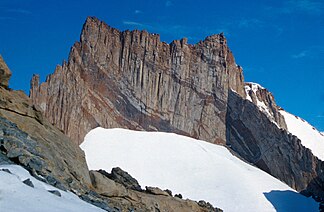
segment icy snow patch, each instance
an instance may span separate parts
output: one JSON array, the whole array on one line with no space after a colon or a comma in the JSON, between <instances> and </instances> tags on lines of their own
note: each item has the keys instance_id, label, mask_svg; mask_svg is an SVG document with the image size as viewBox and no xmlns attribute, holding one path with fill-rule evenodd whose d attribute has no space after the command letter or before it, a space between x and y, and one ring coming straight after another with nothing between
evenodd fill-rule
<instances>
[{"instance_id":1,"label":"icy snow patch","mask_svg":"<svg viewBox=\"0 0 324 212\"><path fill-rule=\"evenodd\" d=\"M251 88L248 86L244 86L247 87L251 90L252 89L252 90L255 94L258 90L265 89L265 88L260 85L260 84L252 82L246 82L247 84L251 84L252 86L252 88Z\"/></svg>"},{"instance_id":2,"label":"icy snow patch","mask_svg":"<svg viewBox=\"0 0 324 212\"><path fill-rule=\"evenodd\" d=\"M266 104L258 98L257 93L258 90L265 89L265 88L260 85L256 83L249 82L247 83L251 84L251 88L249 85L245 85L246 99L250 101L251 102L253 102L251 97L249 94L250 91L252 90L255 95L256 99L256 104L261 112L263 112L269 119L271 121L279 128L280 128L278 124L276 123L274 118Z\"/></svg>"},{"instance_id":3,"label":"icy snow patch","mask_svg":"<svg viewBox=\"0 0 324 212\"><path fill-rule=\"evenodd\" d=\"M138 180L141 186L157 186L163 189L171 189L174 194L181 193L185 198L189 198L195 200L205 200L210 202L215 206L229 211L318 211L318 205L313 199L302 196L285 184L266 173L240 160L234 156L224 147L187 137L169 133L155 132L142 132L119 129L110 129L96 128L87 134L81 147L85 152L87 161L89 168L94 170L103 169L109 172L114 167L120 167L125 170Z\"/></svg>"},{"instance_id":4,"label":"icy snow patch","mask_svg":"<svg viewBox=\"0 0 324 212\"><path fill-rule=\"evenodd\" d=\"M251 90L250 86L246 85L244 86L246 94L246 99L250 101L251 103L252 101L252 100L249 94L250 89Z\"/></svg>"},{"instance_id":5,"label":"icy snow patch","mask_svg":"<svg viewBox=\"0 0 324 212\"><path fill-rule=\"evenodd\" d=\"M258 97L257 99L257 105L261 111L267 115L267 117L273 118L272 117L272 116L268 108L263 101L259 101Z\"/></svg>"},{"instance_id":6,"label":"icy snow patch","mask_svg":"<svg viewBox=\"0 0 324 212\"><path fill-rule=\"evenodd\" d=\"M85 202L80 199L74 194L70 192L66 192L58 189L52 186L40 181L30 175L29 172L20 166L16 165L0 165L0 169L8 169L11 173L11 174L4 171L0 171L0 211L8 211L23 212L27 211L40 212L46 211L50 212L73 211L103 211L103 210ZM33 188L25 184L21 182L27 179L30 179L35 187ZM55 195L47 191L49 190L55 190L60 191L61 197Z\"/></svg>"},{"instance_id":7,"label":"icy snow patch","mask_svg":"<svg viewBox=\"0 0 324 212\"><path fill-rule=\"evenodd\" d=\"M252 100L249 94L249 91L253 91L256 97L257 102L257 106L263 111L268 112L266 113L270 115L270 113L264 102L259 100L257 95L257 91L265 88L262 87L262 86L256 83L249 82L250 85L251 83L251 88L249 85L245 85L246 99L252 102Z\"/></svg>"},{"instance_id":8,"label":"icy snow patch","mask_svg":"<svg viewBox=\"0 0 324 212\"><path fill-rule=\"evenodd\" d=\"M301 144L312 151L313 154L321 160L324 161L324 136L317 130L307 122L304 120L283 110L280 110L280 113L284 116L287 127L289 132L296 136L301 140Z\"/></svg>"}]
</instances>

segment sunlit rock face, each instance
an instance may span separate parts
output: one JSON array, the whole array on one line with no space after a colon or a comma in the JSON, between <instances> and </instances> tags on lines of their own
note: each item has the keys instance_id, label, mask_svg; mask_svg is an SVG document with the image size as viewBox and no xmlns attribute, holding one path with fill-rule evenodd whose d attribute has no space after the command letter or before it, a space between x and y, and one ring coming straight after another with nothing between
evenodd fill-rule
<instances>
[{"instance_id":1,"label":"sunlit rock face","mask_svg":"<svg viewBox=\"0 0 324 212\"><path fill-rule=\"evenodd\" d=\"M242 70L236 63L223 34L210 36L198 43L193 45L187 43L187 39L176 40L169 44L160 41L159 35L137 30L120 32L95 18L88 18L83 27L80 40L72 47L68 61L57 67L54 73L48 76L46 81L39 86L39 78L36 74L32 80L30 95L34 103L41 107L46 117L55 125L66 133L76 143L82 142L85 134L95 127L100 126L108 128L118 127L141 130L174 132L206 140L210 142L224 144L226 139L225 126L226 105L229 88L245 97Z\"/></svg>"},{"instance_id":2,"label":"sunlit rock face","mask_svg":"<svg viewBox=\"0 0 324 212\"><path fill-rule=\"evenodd\" d=\"M6 88L8 88L9 82L9 80L11 76L11 72L6 64L3 59L1 55L0 56L0 86Z\"/></svg>"}]
</instances>

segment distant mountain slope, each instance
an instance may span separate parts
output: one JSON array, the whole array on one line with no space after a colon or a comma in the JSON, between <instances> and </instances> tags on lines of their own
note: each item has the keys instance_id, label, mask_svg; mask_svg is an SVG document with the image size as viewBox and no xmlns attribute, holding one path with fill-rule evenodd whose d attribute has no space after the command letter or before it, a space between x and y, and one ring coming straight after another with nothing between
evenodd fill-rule
<instances>
[{"instance_id":1,"label":"distant mountain slope","mask_svg":"<svg viewBox=\"0 0 324 212\"><path fill-rule=\"evenodd\" d=\"M109 170L113 167L118 166L128 170L132 175L138 179L140 184L147 186L156 185L164 189L168 188L176 193L180 193L186 198L190 198L198 200L202 198L228 211L318 211L318 205L313 199L304 197L280 181L260 170L238 159L234 156L224 147L197 140L187 137L178 135L159 132L141 132L119 129L110 129L96 128L86 135L85 140L80 147L85 151L87 162L90 169L102 169Z\"/></svg>"},{"instance_id":2,"label":"distant mountain slope","mask_svg":"<svg viewBox=\"0 0 324 212\"><path fill-rule=\"evenodd\" d=\"M287 129L286 122L285 124L285 120L283 117L279 112L279 108L276 104L274 97L267 89L256 83L250 82L245 82L245 86L244 86L246 94L246 99L248 100L257 106L261 112L263 112L271 122L275 124L280 128Z\"/></svg>"},{"instance_id":3,"label":"distant mountain slope","mask_svg":"<svg viewBox=\"0 0 324 212\"><path fill-rule=\"evenodd\" d=\"M289 132L298 137L301 141L302 145L311 150L313 154L321 160L324 161L324 135L317 130L307 122L304 120L283 110L280 110L280 113L284 116L288 129Z\"/></svg>"},{"instance_id":4,"label":"distant mountain slope","mask_svg":"<svg viewBox=\"0 0 324 212\"><path fill-rule=\"evenodd\" d=\"M284 128L290 133L296 136L301 140L301 144L305 147L311 150L314 156L323 161L324 161L324 134L320 132L313 126L303 119L287 112L281 108L278 109L276 105L272 94L260 85L256 83L252 83L248 82L250 83L245 83L246 99L255 104L259 109L263 113L267 116L269 120L273 123L279 128ZM277 109L273 110L273 108L277 108ZM278 116L279 113L282 116Z\"/></svg>"}]
</instances>

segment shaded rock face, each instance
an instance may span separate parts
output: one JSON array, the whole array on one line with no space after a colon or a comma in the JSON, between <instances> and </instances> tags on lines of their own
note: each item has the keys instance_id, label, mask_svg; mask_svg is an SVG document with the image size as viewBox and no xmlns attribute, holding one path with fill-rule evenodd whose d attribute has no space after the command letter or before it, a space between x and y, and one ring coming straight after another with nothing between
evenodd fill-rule
<instances>
[{"instance_id":1,"label":"shaded rock face","mask_svg":"<svg viewBox=\"0 0 324 212\"><path fill-rule=\"evenodd\" d=\"M226 143L225 122L227 95L229 89L233 89L242 96L245 96L242 72L241 68L236 65L232 54L223 35L213 35L194 45L187 44L187 39L177 40L169 44L160 41L159 36L145 31L127 31L121 32L109 26L95 18L88 18L82 29L80 42L75 43L71 50L68 62L64 62L62 66L58 66L53 74L48 76L45 82L39 85L39 78L36 74L32 79L30 95L34 104L39 105L47 118L56 126L63 131L76 143L82 142L86 133L95 127L100 126L108 128L117 127L140 130L174 132L217 143Z\"/></svg>"},{"instance_id":2,"label":"shaded rock face","mask_svg":"<svg viewBox=\"0 0 324 212\"><path fill-rule=\"evenodd\" d=\"M3 59L1 55L0 56L0 86L6 88L8 88L9 82L9 80L11 76L11 72L6 64Z\"/></svg>"},{"instance_id":3,"label":"shaded rock face","mask_svg":"<svg viewBox=\"0 0 324 212\"><path fill-rule=\"evenodd\" d=\"M49 124L47 120L43 118L42 113L32 105L30 100L22 91L10 91L0 87L0 153L13 162L24 167L35 176L44 180L48 183L61 189L77 189L79 190L86 189L91 183L83 151L76 145L69 140L61 131Z\"/></svg>"},{"instance_id":4,"label":"shaded rock face","mask_svg":"<svg viewBox=\"0 0 324 212\"><path fill-rule=\"evenodd\" d=\"M88 188L91 184L89 173L85 159L84 152L65 135L58 129L50 124L43 116L41 112L37 107L33 105L31 100L21 91L7 90L8 84L4 87L0 86L0 164L17 164L22 166L31 173L34 177L58 188L65 190L78 191L78 193L88 192ZM1 68L6 67L7 73L11 73L4 61L0 58Z\"/></svg>"},{"instance_id":5,"label":"shaded rock face","mask_svg":"<svg viewBox=\"0 0 324 212\"><path fill-rule=\"evenodd\" d=\"M323 167L324 163L312 154L310 150L301 145L301 141L295 136L289 133L272 122L264 112L261 112L257 106L248 100L243 99L235 93L230 91L229 96L227 115L226 121L227 127L227 146L244 159L279 179L298 191L308 192L312 195L324 197L324 180Z\"/></svg>"}]
</instances>

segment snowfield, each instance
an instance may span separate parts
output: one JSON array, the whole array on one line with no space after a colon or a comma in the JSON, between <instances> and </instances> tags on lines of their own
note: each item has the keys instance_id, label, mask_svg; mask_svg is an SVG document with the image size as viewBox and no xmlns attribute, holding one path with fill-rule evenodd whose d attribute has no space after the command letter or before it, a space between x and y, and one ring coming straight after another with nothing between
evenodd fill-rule
<instances>
[{"instance_id":1,"label":"snowfield","mask_svg":"<svg viewBox=\"0 0 324 212\"><path fill-rule=\"evenodd\" d=\"M158 132L141 132L122 129L110 129L96 128L87 134L81 147L85 152L89 168L93 170L103 169L110 172L113 167L120 167L129 173L138 180L141 186L157 186L163 189L171 189L174 194L181 193L183 197L195 200L205 200L226 211L318 211L318 205L313 199L304 197L280 181L255 167L248 164L235 157L224 147L187 137L174 134Z\"/></svg>"},{"instance_id":2,"label":"snowfield","mask_svg":"<svg viewBox=\"0 0 324 212\"><path fill-rule=\"evenodd\" d=\"M307 122L304 120L283 110L280 110L280 112L284 117L287 125L288 131L292 134L296 136L301 140L301 144L312 151L313 155L317 157L321 160L324 161L324 135L317 130Z\"/></svg>"},{"instance_id":3,"label":"snowfield","mask_svg":"<svg viewBox=\"0 0 324 212\"><path fill-rule=\"evenodd\" d=\"M38 180L31 176L27 170L17 165L0 165L0 212L24 212L28 211L37 212L61 212L63 211L68 212L83 211L81 212L99 211L103 211L103 210L85 202L78 198L77 196L70 192L65 192ZM35 188L33 188L23 183L23 181L30 178ZM55 190L60 192L61 197L55 195L47 191L49 190ZM2 170L4 169L10 170L11 174Z\"/></svg>"}]
</instances>

